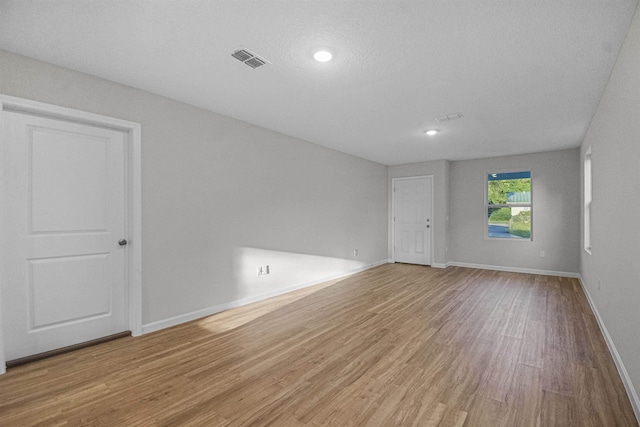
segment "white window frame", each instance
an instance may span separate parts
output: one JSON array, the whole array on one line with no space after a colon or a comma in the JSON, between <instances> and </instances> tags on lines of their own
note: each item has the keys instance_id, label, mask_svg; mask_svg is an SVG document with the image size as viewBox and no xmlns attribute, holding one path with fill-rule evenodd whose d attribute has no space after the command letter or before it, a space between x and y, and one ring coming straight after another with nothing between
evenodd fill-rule
<instances>
[{"instance_id":1,"label":"white window frame","mask_svg":"<svg viewBox=\"0 0 640 427\"><path fill-rule=\"evenodd\" d=\"M592 160L591 147L589 147L584 154L583 164L584 186L584 201L583 210L584 214L583 235L583 246L585 251L590 255L592 254L591 218L592 214L591 212L592 200Z\"/></svg>"},{"instance_id":2,"label":"white window frame","mask_svg":"<svg viewBox=\"0 0 640 427\"><path fill-rule=\"evenodd\" d=\"M532 242L534 233L533 204L534 197L533 192L533 176L534 174L532 168L517 168L515 169L485 171L483 176L484 184L484 239L494 241L517 241ZM492 174L519 173L520 172L528 172L530 175L531 188L530 189L530 203L501 204L488 204L488 176ZM518 207L527 207L530 209L531 217L531 229L529 238L513 238L491 237L489 236L488 221L488 208L503 208L505 207L509 208Z\"/></svg>"}]
</instances>

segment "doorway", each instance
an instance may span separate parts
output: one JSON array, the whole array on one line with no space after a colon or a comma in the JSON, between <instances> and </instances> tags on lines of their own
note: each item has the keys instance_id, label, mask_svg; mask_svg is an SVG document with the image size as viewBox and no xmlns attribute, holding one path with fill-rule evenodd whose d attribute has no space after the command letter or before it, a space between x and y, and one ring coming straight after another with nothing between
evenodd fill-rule
<instances>
[{"instance_id":1,"label":"doorway","mask_svg":"<svg viewBox=\"0 0 640 427\"><path fill-rule=\"evenodd\" d=\"M0 95L2 132L0 142L4 154L0 160L0 254L0 374L6 370L4 362L74 345L129 330L135 335L140 335L141 316L140 149L140 125L131 122Z\"/></svg>"},{"instance_id":2,"label":"doorway","mask_svg":"<svg viewBox=\"0 0 640 427\"><path fill-rule=\"evenodd\" d=\"M433 217L432 213L433 197L433 176L423 176L421 177L393 178L392 183L393 198L392 203L393 262L399 262L423 265L432 265L432 243Z\"/></svg>"}]
</instances>

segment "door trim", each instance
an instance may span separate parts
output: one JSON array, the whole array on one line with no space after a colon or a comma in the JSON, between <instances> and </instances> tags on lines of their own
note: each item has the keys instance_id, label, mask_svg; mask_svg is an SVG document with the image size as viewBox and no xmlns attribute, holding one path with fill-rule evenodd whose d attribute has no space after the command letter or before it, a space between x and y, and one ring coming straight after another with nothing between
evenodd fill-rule
<instances>
[{"instance_id":1,"label":"door trim","mask_svg":"<svg viewBox=\"0 0 640 427\"><path fill-rule=\"evenodd\" d=\"M129 327L133 336L139 336L142 332L142 286L141 191L141 124L58 106L0 94L0 127L3 122L4 111L12 111L65 120L96 126L104 127L124 132L127 136L126 180L127 184L127 239L129 243L127 264L128 272L128 301ZM1 305L0 303L0 375L6 372ZM5 146L0 128L0 156L4 155ZM4 279L0 270L0 281Z\"/></svg>"},{"instance_id":2,"label":"door trim","mask_svg":"<svg viewBox=\"0 0 640 427\"><path fill-rule=\"evenodd\" d=\"M392 178L391 217L391 239L392 253L391 260L394 264L396 262L395 255L395 201L395 185L396 181L425 178L430 178L430 190L431 195L430 200L430 210L429 214L431 219L431 230L432 228L430 243L430 261L429 266L433 266L434 262L434 238L436 221L433 214L434 210L434 175L422 175L420 176L413 176Z\"/></svg>"}]
</instances>

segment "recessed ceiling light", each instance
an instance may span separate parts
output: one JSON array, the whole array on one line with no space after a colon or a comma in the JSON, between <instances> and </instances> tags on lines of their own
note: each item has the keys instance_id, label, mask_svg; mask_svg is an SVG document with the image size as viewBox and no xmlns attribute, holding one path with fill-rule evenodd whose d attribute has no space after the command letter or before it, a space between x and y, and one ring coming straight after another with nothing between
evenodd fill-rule
<instances>
[{"instance_id":1,"label":"recessed ceiling light","mask_svg":"<svg viewBox=\"0 0 640 427\"><path fill-rule=\"evenodd\" d=\"M326 62L330 61L333 57L333 54L327 50L320 50L315 53L314 54L314 59L319 62Z\"/></svg>"},{"instance_id":2,"label":"recessed ceiling light","mask_svg":"<svg viewBox=\"0 0 640 427\"><path fill-rule=\"evenodd\" d=\"M425 130L425 134L430 135L428 136L433 136L437 134L439 131L436 129L431 129L426 131Z\"/></svg>"}]
</instances>

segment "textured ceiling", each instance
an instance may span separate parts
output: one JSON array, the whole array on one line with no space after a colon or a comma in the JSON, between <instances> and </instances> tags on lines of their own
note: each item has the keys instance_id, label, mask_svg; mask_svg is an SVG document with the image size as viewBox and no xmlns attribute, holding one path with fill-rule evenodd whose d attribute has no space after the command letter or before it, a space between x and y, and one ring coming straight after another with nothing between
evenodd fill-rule
<instances>
[{"instance_id":1,"label":"textured ceiling","mask_svg":"<svg viewBox=\"0 0 640 427\"><path fill-rule=\"evenodd\" d=\"M571 148L580 144L606 84L638 0L560 0L342 1L306 0L274 1L212 0L44 1L0 0L0 49L11 51L155 93L387 165L439 159L455 160ZM272 63L254 70L229 56L241 44ZM329 47L334 53L334 61L317 64L311 56L317 47ZM457 112L464 114L461 120L438 123L435 117ZM434 127L442 130L436 137L427 137L421 132Z\"/></svg>"}]
</instances>

